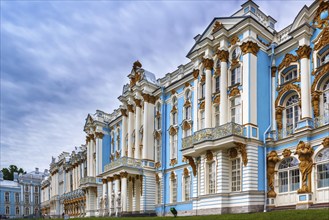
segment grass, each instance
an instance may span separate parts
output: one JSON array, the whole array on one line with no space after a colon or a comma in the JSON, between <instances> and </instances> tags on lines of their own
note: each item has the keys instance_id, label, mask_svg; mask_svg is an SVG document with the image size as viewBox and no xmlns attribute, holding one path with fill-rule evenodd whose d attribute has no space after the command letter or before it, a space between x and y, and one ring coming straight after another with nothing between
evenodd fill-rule
<instances>
[{"instance_id":1,"label":"grass","mask_svg":"<svg viewBox=\"0 0 329 220\"><path fill-rule=\"evenodd\" d=\"M133 217L118 218L121 220L160 220L164 219L168 220L169 219L204 220L263 220L300 220L298 219L305 220L329 220L329 209L316 209L312 210L295 210L275 211L264 213L260 213L238 214L225 214L221 215L199 216L179 217L173 218L175 217L137 217L131 218ZM108 220L114 218L104 217L93 217L91 218L75 218L73 219L96 220Z\"/></svg>"}]
</instances>

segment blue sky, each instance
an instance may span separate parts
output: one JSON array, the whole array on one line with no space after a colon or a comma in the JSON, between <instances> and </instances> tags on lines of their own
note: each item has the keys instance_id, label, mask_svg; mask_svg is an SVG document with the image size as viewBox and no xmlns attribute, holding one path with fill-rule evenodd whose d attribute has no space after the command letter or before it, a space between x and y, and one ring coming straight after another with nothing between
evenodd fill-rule
<instances>
[{"instance_id":1,"label":"blue sky","mask_svg":"<svg viewBox=\"0 0 329 220\"><path fill-rule=\"evenodd\" d=\"M135 60L140 60L144 68L162 78L166 73L174 71L179 65L189 62L185 56L193 45L193 37L204 31L214 17L231 16L246 1L96 1L11 1L1 0L1 117L0 164L1 168L14 164L29 171L35 168L48 169L51 156L57 156L63 151L71 152L77 146L85 143L85 135L83 131L84 122L88 113L93 113L98 109L111 113L119 104L117 97L121 94L123 85L128 82L128 75ZM280 30L291 23L303 5L310 5L313 1L255 1L262 11L277 19L277 30Z\"/></svg>"}]
</instances>

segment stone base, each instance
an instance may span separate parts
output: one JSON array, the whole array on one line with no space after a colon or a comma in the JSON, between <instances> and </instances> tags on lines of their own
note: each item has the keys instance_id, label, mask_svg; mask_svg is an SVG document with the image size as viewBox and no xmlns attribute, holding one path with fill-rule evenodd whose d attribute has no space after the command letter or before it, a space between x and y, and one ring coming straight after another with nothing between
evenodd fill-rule
<instances>
[{"instance_id":1,"label":"stone base","mask_svg":"<svg viewBox=\"0 0 329 220\"><path fill-rule=\"evenodd\" d=\"M313 203L312 197L312 193L300 193L302 194L297 194L298 200L297 199L298 203L296 205L296 209L309 209L309 208Z\"/></svg>"}]
</instances>

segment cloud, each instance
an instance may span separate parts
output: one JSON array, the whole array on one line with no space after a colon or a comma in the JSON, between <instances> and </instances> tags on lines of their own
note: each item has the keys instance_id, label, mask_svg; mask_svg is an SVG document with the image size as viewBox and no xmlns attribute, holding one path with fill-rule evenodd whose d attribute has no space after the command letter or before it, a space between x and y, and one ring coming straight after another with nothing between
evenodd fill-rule
<instances>
[{"instance_id":1,"label":"cloud","mask_svg":"<svg viewBox=\"0 0 329 220\"><path fill-rule=\"evenodd\" d=\"M189 62L185 57L194 42L193 37L203 32L214 17L229 16L238 10L243 1L140 1L133 2L127 1L28 1L1 1L1 7L1 114L0 167L6 167L13 163L29 171L37 167L43 169L48 168L52 156L57 156L63 151L72 151L77 146L85 142L83 128L86 116L98 109L111 112L120 105L117 98L121 93L123 85L128 82L127 76L134 61L139 59L145 68L160 77L173 70L181 64ZM294 8L289 7L289 13L284 11L283 2L267 2L263 1L258 4L280 22L285 21L291 22L301 7L302 2L290 2ZM273 7L282 8L272 12Z\"/></svg>"}]
</instances>

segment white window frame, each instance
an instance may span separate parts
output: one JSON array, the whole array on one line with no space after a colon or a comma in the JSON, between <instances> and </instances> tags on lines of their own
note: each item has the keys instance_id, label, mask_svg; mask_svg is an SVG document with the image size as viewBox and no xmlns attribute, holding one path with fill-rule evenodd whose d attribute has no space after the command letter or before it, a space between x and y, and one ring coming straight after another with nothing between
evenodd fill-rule
<instances>
[{"instance_id":1,"label":"white window frame","mask_svg":"<svg viewBox=\"0 0 329 220\"><path fill-rule=\"evenodd\" d=\"M206 174L207 176L207 193L210 194L215 194L216 192L216 162L214 161L209 161L211 162L206 162L207 170Z\"/></svg>"},{"instance_id":2,"label":"white window frame","mask_svg":"<svg viewBox=\"0 0 329 220\"><path fill-rule=\"evenodd\" d=\"M162 202L162 195L161 191L162 189L161 184L161 180L160 177L158 182L156 182L157 193L156 194L157 198L156 202L157 200L157 204L161 204Z\"/></svg>"},{"instance_id":3,"label":"white window frame","mask_svg":"<svg viewBox=\"0 0 329 220\"><path fill-rule=\"evenodd\" d=\"M177 201L177 177L175 174L175 178L171 178L170 181L170 203L176 203Z\"/></svg>"},{"instance_id":4,"label":"white window frame","mask_svg":"<svg viewBox=\"0 0 329 220\"><path fill-rule=\"evenodd\" d=\"M10 215L10 206L6 205L5 208L5 213L6 215Z\"/></svg>"},{"instance_id":5,"label":"white window frame","mask_svg":"<svg viewBox=\"0 0 329 220\"><path fill-rule=\"evenodd\" d=\"M182 183L182 195L183 201L189 201L191 198L191 175L186 175L186 177L183 173L182 180L183 180Z\"/></svg>"},{"instance_id":6,"label":"white window frame","mask_svg":"<svg viewBox=\"0 0 329 220\"><path fill-rule=\"evenodd\" d=\"M297 127L299 120L300 120L301 110L299 106L299 96L295 93L286 98L284 106L285 106L284 115L284 128L286 131L285 135L286 134L290 134L294 132L294 131ZM288 105L288 101L291 101L294 96L296 101L297 98L297 100L298 101Z\"/></svg>"},{"instance_id":7,"label":"white window frame","mask_svg":"<svg viewBox=\"0 0 329 220\"><path fill-rule=\"evenodd\" d=\"M236 96L230 99L230 106L231 122L233 122L237 124L242 124L242 107L241 96ZM239 102L236 101L238 100Z\"/></svg>"},{"instance_id":8,"label":"white window frame","mask_svg":"<svg viewBox=\"0 0 329 220\"><path fill-rule=\"evenodd\" d=\"M327 79L323 85L322 88L321 103L320 112L321 114L324 118L324 124L328 124L329 122L329 79Z\"/></svg>"},{"instance_id":9,"label":"white window frame","mask_svg":"<svg viewBox=\"0 0 329 220\"><path fill-rule=\"evenodd\" d=\"M220 92L220 76L215 76L214 79L214 93L216 93Z\"/></svg>"},{"instance_id":10,"label":"white window frame","mask_svg":"<svg viewBox=\"0 0 329 220\"><path fill-rule=\"evenodd\" d=\"M298 73L297 65L292 65L293 67L289 70L287 71L283 70L280 75L280 84L285 84L296 79L297 79L299 74ZM288 77L290 76L290 78L286 78ZM286 69L289 68L288 66Z\"/></svg>"},{"instance_id":11,"label":"white window frame","mask_svg":"<svg viewBox=\"0 0 329 220\"><path fill-rule=\"evenodd\" d=\"M160 162L161 160L162 151L161 153L162 149L161 148L161 137L158 139L155 138L155 144L156 148L155 146L156 151L156 155L155 159L156 157L156 162Z\"/></svg>"},{"instance_id":12,"label":"white window frame","mask_svg":"<svg viewBox=\"0 0 329 220\"><path fill-rule=\"evenodd\" d=\"M16 192L15 195L15 203L19 203L20 202L19 193Z\"/></svg>"},{"instance_id":13,"label":"white window frame","mask_svg":"<svg viewBox=\"0 0 329 220\"><path fill-rule=\"evenodd\" d=\"M230 160L230 188L231 192L240 192L242 189L242 169L241 158L239 157L235 158Z\"/></svg>"},{"instance_id":14,"label":"white window frame","mask_svg":"<svg viewBox=\"0 0 329 220\"><path fill-rule=\"evenodd\" d=\"M10 192L5 192L4 196L5 200L4 198L5 203L9 203L10 201Z\"/></svg>"},{"instance_id":15,"label":"white window frame","mask_svg":"<svg viewBox=\"0 0 329 220\"><path fill-rule=\"evenodd\" d=\"M216 127L220 126L220 108L219 104L215 104L214 107L214 112L213 110L214 114L214 127Z\"/></svg>"},{"instance_id":16,"label":"white window frame","mask_svg":"<svg viewBox=\"0 0 329 220\"><path fill-rule=\"evenodd\" d=\"M323 168L326 167L329 169L329 148L322 148L317 154L315 158L316 168L316 188L319 189L324 189L329 188L329 171L327 171L324 169ZM320 170L319 167L321 166L323 170ZM324 175L324 177L328 176L328 178L322 178Z\"/></svg>"},{"instance_id":17,"label":"white window frame","mask_svg":"<svg viewBox=\"0 0 329 220\"><path fill-rule=\"evenodd\" d=\"M178 143L177 145L178 139L178 135L177 133L173 135L170 135L170 157L171 155L170 159L176 159L177 157L177 152L178 148L177 150Z\"/></svg>"},{"instance_id":18,"label":"white window frame","mask_svg":"<svg viewBox=\"0 0 329 220\"><path fill-rule=\"evenodd\" d=\"M231 75L230 79L231 83L230 85L232 86L237 84L241 84L241 79L242 81L241 76L242 76L241 71L242 70L241 66L238 66L234 68L231 71Z\"/></svg>"},{"instance_id":19,"label":"white window frame","mask_svg":"<svg viewBox=\"0 0 329 220\"><path fill-rule=\"evenodd\" d=\"M200 111L200 129L204 129L205 127L205 110L203 109L201 110Z\"/></svg>"},{"instance_id":20,"label":"white window frame","mask_svg":"<svg viewBox=\"0 0 329 220\"><path fill-rule=\"evenodd\" d=\"M299 171L298 162L297 158L292 157L288 157L281 161L278 166L278 193L281 194L293 192L295 192L300 188L301 180L301 176ZM287 160L287 167L285 168L280 168L280 167L284 162L285 164ZM295 182L298 178L298 187ZM282 184L283 180L287 184Z\"/></svg>"}]
</instances>

